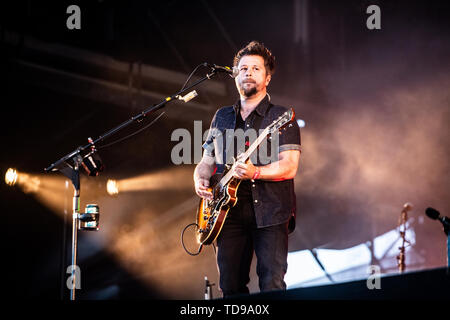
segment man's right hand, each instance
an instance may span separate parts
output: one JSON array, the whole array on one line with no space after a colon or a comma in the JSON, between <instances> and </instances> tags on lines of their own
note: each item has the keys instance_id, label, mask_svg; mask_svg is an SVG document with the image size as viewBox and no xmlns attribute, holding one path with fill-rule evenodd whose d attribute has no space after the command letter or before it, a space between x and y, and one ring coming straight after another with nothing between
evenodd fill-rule
<instances>
[{"instance_id":1,"label":"man's right hand","mask_svg":"<svg viewBox=\"0 0 450 320\"><path fill-rule=\"evenodd\" d=\"M199 178L195 180L195 188L197 195L203 198L208 200L212 200L213 198L212 192L210 188L209 187L209 179Z\"/></svg>"}]
</instances>

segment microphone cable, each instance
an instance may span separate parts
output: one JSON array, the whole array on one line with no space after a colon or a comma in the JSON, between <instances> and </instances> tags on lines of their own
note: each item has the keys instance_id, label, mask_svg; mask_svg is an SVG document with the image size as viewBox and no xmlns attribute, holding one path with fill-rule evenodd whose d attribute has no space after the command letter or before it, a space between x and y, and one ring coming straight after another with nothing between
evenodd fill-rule
<instances>
[{"instance_id":1,"label":"microphone cable","mask_svg":"<svg viewBox=\"0 0 450 320\"><path fill-rule=\"evenodd\" d=\"M96 149L102 149L108 147L132 137L137 134L143 131L155 123L165 112L164 111L160 114L153 120L148 124L142 128L124 137L105 145L101 145Z\"/></svg>"},{"instance_id":2,"label":"microphone cable","mask_svg":"<svg viewBox=\"0 0 450 320\"><path fill-rule=\"evenodd\" d=\"M195 67L193 71L192 71L183 85L180 91L184 90L186 87L188 83L192 77L200 67L205 66L206 66L206 63L202 63Z\"/></svg>"},{"instance_id":3,"label":"microphone cable","mask_svg":"<svg viewBox=\"0 0 450 320\"><path fill-rule=\"evenodd\" d=\"M99 146L97 149L102 149L123 141L141 132L149 127L157 121L165 112L164 111L160 114L152 121L149 124L133 133L129 134L129 135L119 139L115 141L108 144ZM203 66L206 66L206 63L202 63L195 67L193 71L192 71L183 85L182 89L180 91L185 89L185 88L192 77L198 69L199 68Z\"/></svg>"},{"instance_id":4,"label":"microphone cable","mask_svg":"<svg viewBox=\"0 0 450 320\"><path fill-rule=\"evenodd\" d=\"M192 256L196 256L199 255L202 249L203 245L201 244L199 248L197 253L193 253L188 250L185 246L184 241L184 234L187 229L192 226L194 226L198 227L198 224L196 223L190 223L184 228L181 234L181 243L183 248L186 252L187 253Z\"/></svg>"}]
</instances>

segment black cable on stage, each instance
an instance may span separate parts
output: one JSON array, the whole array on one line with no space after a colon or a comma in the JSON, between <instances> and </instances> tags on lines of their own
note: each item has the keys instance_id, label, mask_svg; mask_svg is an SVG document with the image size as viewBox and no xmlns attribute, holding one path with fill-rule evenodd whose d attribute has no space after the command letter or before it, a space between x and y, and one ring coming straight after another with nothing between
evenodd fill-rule
<instances>
[{"instance_id":1,"label":"black cable on stage","mask_svg":"<svg viewBox=\"0 0 450 320\"><path fill-rule=\"evenodd\" d=\"M187 250L184 244L184 234L186 230L187 229L192 226L196 226L198 227L197 223L190 223L192 224L188 224L183 230L181 234L181 243L183 247L183 248L186 252L187 253L192 256L196 256L201 253L202 247L204 245L200 245L200 246L197 253L192 253Z\"/></svg>"}]
</instances>

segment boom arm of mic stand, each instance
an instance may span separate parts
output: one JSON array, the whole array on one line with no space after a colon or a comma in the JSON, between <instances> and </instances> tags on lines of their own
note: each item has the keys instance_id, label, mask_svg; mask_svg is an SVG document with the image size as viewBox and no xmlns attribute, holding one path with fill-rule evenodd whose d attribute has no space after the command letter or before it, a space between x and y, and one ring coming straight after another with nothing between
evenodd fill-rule
<instances>
[{"instance_id":1,"label":"boom arm of mic stand","mask_svg":"<svg viewBox=\"0 0 450 320\"><path fill-rule=\"evenodd\" d=\"M69 153L48 167L43 170L46 172L57 170L60 165L78 155L85 150L100 142L119 131L132 123L140 120L148 114L156 111L162 108L169 102L176 100L176 97L180 95L201 83L205 81L210 79L217 74L217 70L212 70L209 74L195 82L191 85L168 97L159 103L150 107L128 120L122 123L116 127L108 131L90 143L84 146L79 147L75 150Z\"/></svg>"}]
</instances>

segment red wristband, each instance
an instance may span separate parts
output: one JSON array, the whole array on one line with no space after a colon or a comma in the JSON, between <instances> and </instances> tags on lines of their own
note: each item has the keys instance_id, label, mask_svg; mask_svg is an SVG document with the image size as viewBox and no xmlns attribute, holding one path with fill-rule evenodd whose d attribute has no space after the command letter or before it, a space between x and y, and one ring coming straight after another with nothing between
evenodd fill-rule
<instances>
[{"instance_id":1,"label":"red wristband","mask_svg":"<svg viewBox=\"0 0 450 320\"><path fill-rule=\"evenodd\" d=\"M257 167L255 167L255 172L252 178L252 180L256 180L260 175L260 169Z\"/></svg>"}]
</instances>

